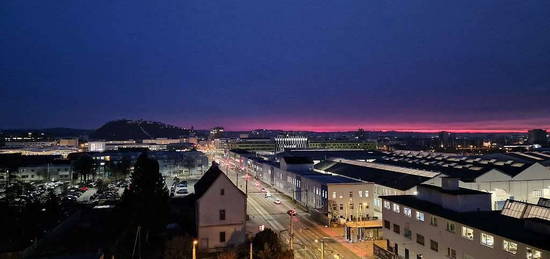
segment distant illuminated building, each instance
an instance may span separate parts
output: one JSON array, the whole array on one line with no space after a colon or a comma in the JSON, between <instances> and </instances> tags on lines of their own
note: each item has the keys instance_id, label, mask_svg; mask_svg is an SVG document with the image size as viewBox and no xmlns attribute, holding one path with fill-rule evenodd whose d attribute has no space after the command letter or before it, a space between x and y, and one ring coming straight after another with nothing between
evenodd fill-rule
<instances>
[{"instance_id":1,"label":"distant illuminated building","mask_svg":"<svg viewBox=\"0 0 550 259\"><path fill-rule=\"evenodd\" d=\"M224 134L224 128L222 127L215 127L210 130L209 140L210 139L216 139L223 138Z\"/></svg>"},{"instance_id":2,"label":"distant illuminated building","mask_svg":"<svg viewBox=\"0 0 550 259\"><path fill-rule=\"evenodd\" d=\"M299 136L279 136L275 138L276 147L276 151L278 152L282 152L286 149L304 149L308 147L308 139L307 137Z\"/></svg>"},{"instance_id":3,"label":"distant illuminated building","mask_svg":"<svg viewBox=\"0 0 550 259\"><path fill-rule=\"evenodd\" d=\"M528 143L532 145L535 144L542 145L546 145L548 141L548 138L546 130L540 129L533 129L528 131Z\"/></svg>"},{"instance_id":4,"label":"distant illuminated building","mask_svg":"<svg viewBox=\"0 0 550 259\"><path fill-rule=\"evenodd\" d=\"M450 132L442 131L443 132L439 132L438 139L439 137L439 144L440 148L455 148L456 146L456 138L455 134Z\"/></svg>"}]
</instances>

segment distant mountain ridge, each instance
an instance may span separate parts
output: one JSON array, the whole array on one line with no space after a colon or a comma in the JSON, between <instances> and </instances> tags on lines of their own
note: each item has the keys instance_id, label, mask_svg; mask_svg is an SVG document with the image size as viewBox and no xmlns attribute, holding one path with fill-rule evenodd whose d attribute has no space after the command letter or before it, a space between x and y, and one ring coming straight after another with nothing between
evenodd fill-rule
<instances>
[{"instance_id":1,"label":"distant mountain ridge","mask_svg":"<svg viewBox=\"0 0 550 259\"><path fill-rule=\"evenodd\" d=\"M91 139L116 140L126 140L130 139L139 140L157 138L173 138L186 137L189 135L190 131L186 129L164 123L152 121L138 120L128 120L124 119L122 120L110 121L94 131L90 136Z\"/></svg>"}]
</instances>

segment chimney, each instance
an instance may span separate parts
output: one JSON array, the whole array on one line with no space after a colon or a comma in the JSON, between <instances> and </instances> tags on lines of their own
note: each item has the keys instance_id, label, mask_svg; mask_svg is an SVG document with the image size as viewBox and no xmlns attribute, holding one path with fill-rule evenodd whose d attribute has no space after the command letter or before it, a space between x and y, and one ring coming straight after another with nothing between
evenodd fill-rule
<instances>
[{"instance_id":1,"label":"chimney","mask_svg":"<svg viewBox=\"0 0 550 259\"><path fill-rule=\"evenodd\" d=\"M442 189L447 190L459 190L459 182L458 178L448 177L442 177Z\"/></svg>"}]
</instances>

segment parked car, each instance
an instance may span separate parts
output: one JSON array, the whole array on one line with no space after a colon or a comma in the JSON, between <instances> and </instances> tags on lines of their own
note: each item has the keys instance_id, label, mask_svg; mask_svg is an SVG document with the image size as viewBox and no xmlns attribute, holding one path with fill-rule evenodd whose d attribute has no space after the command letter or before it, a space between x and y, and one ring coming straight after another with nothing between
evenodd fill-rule
<instances>
[{"instance_id":1,"label":"parked car","mask_svg":"<svg viewBox=\"0 0 550 259\"><path fill-rule=\"evenodd\" d=\"M277 199L273 202L276 204L281 204L281 201L278 199Z\"/></svg>"}]
</instances>

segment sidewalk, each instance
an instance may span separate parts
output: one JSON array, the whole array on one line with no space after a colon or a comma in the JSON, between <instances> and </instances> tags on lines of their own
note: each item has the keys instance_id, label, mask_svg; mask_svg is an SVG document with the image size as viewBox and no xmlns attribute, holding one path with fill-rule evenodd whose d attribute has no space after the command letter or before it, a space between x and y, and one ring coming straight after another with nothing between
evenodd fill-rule
<instances>
[{"instance_id":1,"label":"sidewalk","mask_svg":"<svg viewBox=\"0 0 550 259\"><path fill-rule=\"evenodd\" d=\"M353 243L348 242L344 237L344 227L324 227L318 226L316 228L326 234L326 236L331 238L338 242L358 256L362 258L374 258L373 253L373 241L365 241Z\"/></svg>"}]
</instances>

